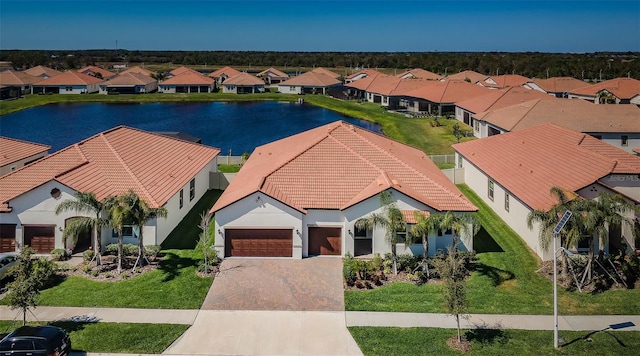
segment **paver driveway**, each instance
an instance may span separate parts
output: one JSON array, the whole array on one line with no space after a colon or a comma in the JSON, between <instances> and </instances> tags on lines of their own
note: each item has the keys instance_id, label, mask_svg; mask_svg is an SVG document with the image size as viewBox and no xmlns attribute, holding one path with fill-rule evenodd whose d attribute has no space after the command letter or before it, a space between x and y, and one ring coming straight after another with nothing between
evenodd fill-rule
<instances>
[{"instance_id":1,"label":"paver driveway","mask_svg":"<svg viewBox=\"0 0 640 356\"><path fill-rule=\"evenodd\" d=\"M342 268L342 258L330 257L313 257L300 260L270 259L225 259L221 265L221 271L214 281L201 309L206 310L278 310L301 311L344 311Z\"/></svg>"}]
</instances>

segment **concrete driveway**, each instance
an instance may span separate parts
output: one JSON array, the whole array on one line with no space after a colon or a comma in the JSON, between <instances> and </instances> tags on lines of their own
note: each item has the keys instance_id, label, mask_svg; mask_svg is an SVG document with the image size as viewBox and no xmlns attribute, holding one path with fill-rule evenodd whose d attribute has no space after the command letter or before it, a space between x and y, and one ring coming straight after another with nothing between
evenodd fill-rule
<instances>
[{"instance_id":1,"label":"concrete driveway","mask_svg":"<svg viewBox=\"0 0 640 356\"><path fill-rule=\"evenodd\" d=\"M222 261L220 274L215 278L212 286L202 306L201 310L253 310L308 311L344 311L344 306L342 272L342 259L334 257L313 257L300 260L270 259L256 259L232 258Z\"/></svg>"}]
</instances>

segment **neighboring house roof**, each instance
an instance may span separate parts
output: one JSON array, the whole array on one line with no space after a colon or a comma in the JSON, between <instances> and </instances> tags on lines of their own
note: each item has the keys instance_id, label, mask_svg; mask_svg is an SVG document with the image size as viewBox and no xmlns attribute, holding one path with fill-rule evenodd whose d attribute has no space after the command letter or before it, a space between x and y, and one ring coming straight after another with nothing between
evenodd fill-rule
<instances>
[{"instance_id":1,"label":"neighboring house roof","mask_svg":"<svg viewBox=\"0 0 640 356\"><path fill-rule=\"evenodd\" d=\"M222 68L208 74L209 77L214 78L218 78L222 76L222 75L226 75L228 77L232 77L240 73L242 73L241 72L231 67L227 66Z\"/></svg>"},{"instance_id":2,"label":"neighboring house roof","mask_svg":"<svg viewBox=\"0 0 640 356\"><path fill-rule=\"evenodd\" d=\"M14 85L21 86L30 85L42 81L43 79L42 77L30 75L20 71L10 70L0 72L0 84L7 85Z\"/></svg>"},{"instance_id":3,"label":"neighboring house roof","mask_svg":"<svg viewBox=\"0 0 640 356\"><path fill-rule=\"evenodd\" d=\"M372 69L363 69L348 76L344 79L350 80L360 76L364 77L363 78L372 76L382 74L382 73Z\"/></svg>"},{"instance_id":4,"label":"neighboring house roof","mask_svg":"<svg viewBox=\"0 0 640 356\"><path fill-rule=\"evenodd\" d=\"M640 174L640 158L583 133L548 123L526 129L452 145L457 152L516 197L531 208L545 211L558 202L550 193L551 188L555 186L574 192L589 185L610 174Z\"/></svg>"},{"instance_id":5,"label":"neighboring house roof","mask_svg":"<svg viewBox=\"0 0 640 356\"><path fill-rule=\"evenodd\" d=\"M213 213L253 193L260 192L272 197L304 213L309 209L345 209L388 189L393 188L439 211L473 211L478 210L422 151L342 121L338 121L258 147L257 147L240 171L212 208Z\"/></svg>"},{"instance_id":6,"label":"neighboring house roof","mask_svg":"<svg viewBox=\"0 0 640 356\"><path fill-rule=\"evenodd\" d=\"M636 147L638 148L633 148L633 149L632 151L640 155L640 147Z\"/></svg>"},{"instance_id":7,"label":"neighboring house roof","mask_svg":"<svg viewBox=\"0 0 640 356\"><path fill-rule=\"evenodd\" d=\"M48 151L51 147L51 146L5 137L0 136L0 166L5 166L29 157Z\"/></svg>"},{"instance_id":8,"label":"neighboring house roof","mask_svg":"<svg viewBox=\"0 0 640 356\"><path fill-rule=\"evenodd\" d=\"M481 85L490 88L496 89L500 89L510 87L519 87L532 80L531 79L520 75L510 74L494 76L489 77L484 80L477 82Z\"/></svg>"},{"instance_id":9,"label":"neighboring house roof","mask_svg":"<svg viewBox=\"0 0 640 356\"><path fill-rule=\"evenodd\" d=\"M33 67L23 71L25 73L33 76L46 77L51 77L63 73L61 72L48 67L39 65L40 66Z\"/></svg>"},{"instance_id":10,"label":"neighboring house roof","mask_svg":"<svg viewBox=\"0 0 640 356\"><path fill-rule=\"evenodd\" d=\"M214 79L205 76L195 71L190 70L174 76L165 80L160 83L162 85L213 85Z\"/></svg>"},{"instance_id":11,"label":"neighboring house roof","mask_svg":"<svg viewBox=\"0 0 640 356\"><path fill-rule=\"evenodd\" d=\"M584 87L589 84L581 80L576 79L572 77L554 77L546 79L534 79L529 82L534 83L546 92L549 93L560 93L569 92L576 89Z\"/></svg>"},{"instance_id":12,"label":"neighboring house roof","mask_svg":"<svg viewBox=\"0 0 640 356\"><path fill-rule=\"evenodd\" d=\"M89 75L93 75L98 73L103 77L101 78L105 80L112 77L116 75L116 73L111 72L102 68L95 66L87 66L83 68L78 70L77 71L77 72Z\"/></svg>"},{"instance_id":13,"label":"neighboring house roof","mask_svg":"<svg viewBox=\"0 0 640 356\"><path fill-rule=\"evenodd\" d=\"M154 72L138 66L133 66L135 67L131 67L119 73L121 75L131 73L136 73L143 74L143 75L151 77L154 73Z\"/></svg>"},{"instance_id":14,"label":"neighboring house roof","mask_svg":"<svg viewBox=\"0 0 640 356\"><path fill-rule=\"evenodd\" d=\"M89 75L77 72L71 71L67 71L58 75L43 80L37 83L37 86L50 86L73 85L89 85L93 84L102 83L105 79L100 79Z\"/></svg>"},{"instance_id":15,"label":"neighboring house roof","mask_svg":"<svg viewBox=\"0 0 640 356\"><path fill-rule=\"evenodd\" d=\"M435 83L432 81L417 79L403 79L399 77L380 74L358 80L357 81L345 84L345 86L362 90L368 92L388 96L398 96L405 95L415 89Z\"/></svg>"},{"instance_id":16,"label":"neighboring house roof","mask_svg":"<svg viewBox=\"0 0 640 356\"><path fill-rule=\"evenodd\" d=\"M0 212L9 212L11 200L53 179L79 192L92 192L100 199L125 193L131 188L152 207L161 207L179 190L183 187L219 153L218 149L128 127L120 126L113 129L103 132L63 149L0 178Z\"/></svg>"},{"instance_id":17,"label":"neighboring house roof","mask_svg":"<svg viewBox=\"0 0 640 356\"><path fill-rule=\"evenodd\" d=\"M224 85L248 86L265 85L264 81L260 79L253 75L244 72L240 72L240 73L236 75L225 80Z\"/></svg>"},{"instance_id":18,"label":"neighboring house roof","mask_svg":"<svg viewBox=\"0 0 640 356\"><path fill-rule=\"evenodd\" d=\"M371 86L380 81L387 81L395 83L399 82L399 78L393 76L382 74L373 74L359 80L346 83L344 85L351 88L358 89L363 91L367 91Z\"/></svg>"},{"instance_id":19,"label":"neighboring house roof","mask_svg":"<svg viewBox=\"0 0 640 356\"><path fill-rule=\"evenodd\" d=\"M335 79L339 78L341 75L332 71L329 70L322 67L318 67L316 68L315 68L310 72L323 74L331 77Z\"/></svg>"},{"instance_id":20,"label":"neighboring house roof","mask_svg":"<svg viewBox=\"0 0 640 356\"><path fill-rule=\"evenodd\" d=\"M474 84L481 81L484 81L489 76L474 71L468 70L467 70L447 76L446 79L455 80L464 80L466 81L468 79L470 83Z\"/></svg>"},{"instance_id":21,"label":"neighboring house roof","mask_svg":"<svg viewBox=\"0 0 640 356\"><path fill-rule=\"evenodd\" d=\"M457 102L456 106L460 107L472 113L476 113L503 108L525 102L537 99L554 100L561 100L536 90L532 90L521 87L513 87L504 89L488 91L485 95L478 96L474 98Z\"/></svg>"},{"instance_id":22,"label":"neighboring house roof","mask_svg":"<svg viewBox=\"0 0 640 356\"><path fill-rule=\"evenodd\" d=\"M606 90L615 96L620 99L630 99L640 94L640 81L633 78L617 78L596 84L589 85L570 91L570 93L580 96L587 96L596 97L601 90Z\"/></svg>"},{"instance_id":23,"label":"neighboring house roof","mask_svg":"<svg viewBox=\"0 0 640 356\"><path fill-rule=\"evenodd\" d=\"M104 85L111 86L126 86L147 85L158 81L153 78L140 73L132 72L120 74L110 79L103 83Z\"/></svg>"},{"instance_id":24,"label":"neighboring house roof","mask_svg":"<svg viewBox=\"0 0 640 356\"><path fill-rule=\"evenodd\" d=\"M289 78L289 75L279 70L272 67L271 67L257 74L256 73L256 77L260 77L267 76L279 78Z\"/></svg>"},{"instance_id":25,"label":"neighboring house roof","mask_svg":"<svg viewBox=\"0 0 640 356\"><path fill-rule=\"evenodd\" d=\"M598 105L582 100L573 99L553 100L546 100L538 99L500 109L474 114L475 119L481 120L508 131L513 131L535 126L549 122L580 132L587 133L640 133L640 108L634 105Z\"/></svg>"},{"instance_id":26,"label":"neighboring house roof","mask_svg":"<svg viewBox=\"0 0 640 356\"><path fill-rule=\"evenodd\" d=\"M425 85L410 91L405 94L406 96L424 99L434 103L454 103L462 100L466 100L486 94L490 90L480 86L469 83L465 81L455 80L447 80L443 82L437 81L432 81Z\"/></svg>"},{"instance_id":27,"label":"neighboring house roof","mask_svg":"<svg viewBox=\"0 0 640 356\"><path fill-rule=\"evenodd\" d=\"M312 72L306 72L278 84L278 86L292 86L315 87L326 87L334 85L341 84L341 82L333 77L319 72Z\"/></svg>"},{"instance_id":28,"label":"neighboring house roof","mask_svg":"<svg viewBox=\"0 0 640 356\"><path fill-rule=\"evenodd\" d=\"M184 73L190 72L200 74L202 74L193 69L183 66L181 66L169 72L170 75L173 76L177 76Z\"/></svg>"},{"instance_id":29,"label":"neighboring house roof","mask_svg":"<svg viewBox=\"0 0 640 356\"><path fill-rule=\"evenodd\" d=\"M402 73L397 75L397 77L405 79L413 79L434 80L439 80L443 77L441 75L419 68L415 68Z\"/></svg>"}]
</instances>

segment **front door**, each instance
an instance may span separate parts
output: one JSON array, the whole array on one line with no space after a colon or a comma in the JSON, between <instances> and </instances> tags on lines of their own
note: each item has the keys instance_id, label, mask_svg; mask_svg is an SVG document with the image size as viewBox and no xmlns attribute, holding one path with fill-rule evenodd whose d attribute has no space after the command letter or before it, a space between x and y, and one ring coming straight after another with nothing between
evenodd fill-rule
<instances>
[{"instance_id":1,"label":"front door","mask_svg":"<svg viewBox=\"0 0 640 356\"><path fill-rule=\"evenodd\" d=\"M341 233L342 229L338 227L337 228L331 227L309 227L309 234L308 255L341 255Z\"/></svg>"}]
</instances>

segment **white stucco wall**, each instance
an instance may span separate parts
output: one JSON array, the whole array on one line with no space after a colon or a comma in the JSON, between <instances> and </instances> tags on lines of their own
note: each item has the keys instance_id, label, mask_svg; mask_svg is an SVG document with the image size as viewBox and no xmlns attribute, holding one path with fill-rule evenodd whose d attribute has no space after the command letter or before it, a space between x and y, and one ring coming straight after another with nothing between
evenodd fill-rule
<instances>
[{"instance_id":1,"label":"white stucco wall","mask_svg":"<svg viewBox=\"0 0 640 356\"><path fill-rule=\"evenodd\" d=\"M160 84L158 88L158 92L163 93L176 93L176 86L174 85L164 85Z\"/></svg>"},{"instance_id":2,"label":"white stucco wall","mask_svg":"<svg viewBox=\"0 0 640 356\"><path fill-rule=\"evenodd\" d=\"M288 94L301 94L302 92L302 87L300 86L279 85L278 85L278 92Z\"/></svg>"},{"instance_id":3,"label":"white stucco wall","mask_svg":"<svg viewBox=\"0 0 640 356\"><path fill-rule=\"evenodd\" d=\"M632 133L588 133L591 135L595 135L600 136L602 141L632 154L636 154L633 151L634 148L640 147L640 132ZM622 136L627 136L627 143L624 147L622 144ZM640 120L640 117L637 119Z\"/></svg>"}]
</instances>

